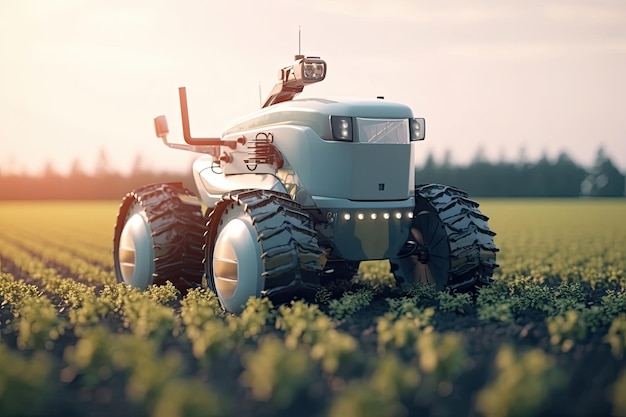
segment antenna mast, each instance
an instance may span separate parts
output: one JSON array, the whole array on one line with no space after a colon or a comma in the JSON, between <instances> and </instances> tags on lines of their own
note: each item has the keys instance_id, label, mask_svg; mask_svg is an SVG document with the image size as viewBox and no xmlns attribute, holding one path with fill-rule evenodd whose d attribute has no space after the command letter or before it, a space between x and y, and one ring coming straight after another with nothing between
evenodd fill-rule
<instances>
[{"instance_id":1,"label":"antenna mast","mask_svg":"<svg viewBox=\"0 0 626 417\"><path fill-rule=\"evenodd\" d=\"M294 56L296 60L305 58L303 57L305 56L301 54L301 27L299 24L298 31L298 54Z\"/></svg>"}]
</instances>

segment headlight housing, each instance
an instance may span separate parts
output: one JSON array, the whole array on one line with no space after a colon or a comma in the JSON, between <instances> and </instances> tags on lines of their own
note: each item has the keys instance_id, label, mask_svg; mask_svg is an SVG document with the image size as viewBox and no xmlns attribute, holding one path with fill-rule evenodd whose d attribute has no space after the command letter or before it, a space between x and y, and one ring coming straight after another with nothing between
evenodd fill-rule
<instances>
[{"instance_id":1,"label":"headlight housing","mask_svg":"<svg viewBox=\"0 0 626 417\"><path fill-rule=\"evenodd\" d=\"M326 73L326 62L316 57L306 57L299 61L298 65L294 65L293 69L296 79L306 84L315 83L324 80Z\"/></svg>"},{"instance_id":2,"label":"headlight housing","mask_svg":"<svg viewBox=\"0 0 626 417\"><path fill-rule=\"evenodd\" d=\"M419 141L425 139L425 118L411 118L410 121L410 137L411 141Z\"/></svg>"},{"instance_id":3,"label":"headlight housing","mask_svg":"<svg viewBox=\"0 0 626 417\"><path fill-rule=\"evenodd\" d=\"M342 116L331 116L330 120L331 124L332 135L334 140L343 141L353 141L353 127L354 123L352 117Z\"/></svg>"},{"instance_id":4,"label":"headlight housing","mask_svg":"<svg viewBox=\"0 0 626 417\"><path fill-rule=\"evenodd\" d=\"M302 78L305 83L312 82L317 82L322 80L325 78L326 70L326 64L324 61L320 60L305 59L303 62L302 74Z\"/></svg>"}]
</instances>

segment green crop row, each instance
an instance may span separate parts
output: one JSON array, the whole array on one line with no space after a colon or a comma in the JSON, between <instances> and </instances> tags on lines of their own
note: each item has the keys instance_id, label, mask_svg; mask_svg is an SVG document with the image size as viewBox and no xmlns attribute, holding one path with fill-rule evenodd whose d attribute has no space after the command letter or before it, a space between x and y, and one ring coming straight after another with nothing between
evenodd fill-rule
<instances>
[{"instance_id":1,"label":"green crop row","mask_svg":"<svg viewBox=\"0 0 626 417\"><path fill-rule=\"evenodd\" d=\"M86 259L80 257L75 253L36 239L29 239L19 236L12 236L8 239L4 239L6 243L15 247L19 247L31 253L37 254L37 259L46 262L52 262L57 265L64 267L75 277L84 281L98 283L115 283L115 277L110 269L106 269Z\"/></svg>"}]
</instances>

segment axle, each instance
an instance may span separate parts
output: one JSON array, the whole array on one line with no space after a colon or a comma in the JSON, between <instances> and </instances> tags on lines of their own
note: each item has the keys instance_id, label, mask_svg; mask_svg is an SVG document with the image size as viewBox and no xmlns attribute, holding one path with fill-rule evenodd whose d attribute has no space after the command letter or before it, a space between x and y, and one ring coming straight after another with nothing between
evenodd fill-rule
<instances>
[{"instance_id":1,"label":"axle","mask_svg":"<svg viewBox=\"0 0 626 417\"><path fill-rule=\"evenodd\" d=\"M414 241L407 241L403 247L398 256L399 258L403 258L411 256L416 256L419 262L423 264L427 264L430 260L430 249L426 246Z\"/></svg>"}]
</instances>

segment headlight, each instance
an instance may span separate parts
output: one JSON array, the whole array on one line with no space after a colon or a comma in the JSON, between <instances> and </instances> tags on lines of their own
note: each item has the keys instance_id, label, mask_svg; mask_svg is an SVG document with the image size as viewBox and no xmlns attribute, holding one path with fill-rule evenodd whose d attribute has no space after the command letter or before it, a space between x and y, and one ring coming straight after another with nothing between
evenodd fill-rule
<instances>
[{"instance_id":1,"label":"headlight","mask_svg":"<svg viewBox=\"0 0 626 417\"><path fill-rule=\"evenodd\" d=\"M425 118L411 118L410 121L410 125L411 141L419 141L425 139Z\"/></svg>"},{"instance_id":2,"label":"headlight","mask_svg":"<svg viewBox=\"0 0 626 417\"><path fill-rule=\"evenodd\" d=\"M331 127L333 139L343 141L353 141L353 122L352 117L338 116L331 116Z\"/></svg>"},{"instance_id":3,"label":"headlight","mask_svg":"<svg viewBox=\"0 0 626 417\"><path fill-rule=\"evenodd\" d=\"M306 84L321 81L325 78L326 70L326 62L318 58L312 57L307 57L302 60L301 67L301 77L302 81Z\"/></svg>"},{"instance_id":4,"label":"headlight","mask_svg":"<svg viewBox=\"0 0 626 417\"><path fill-rule=\"evenodd\" d=\"M325 74L325 67L323 63L310 63L304 62L303 77L305 81L313 81L313 80L317 81L323 79Z\"/></svg>"}]
</instances>

